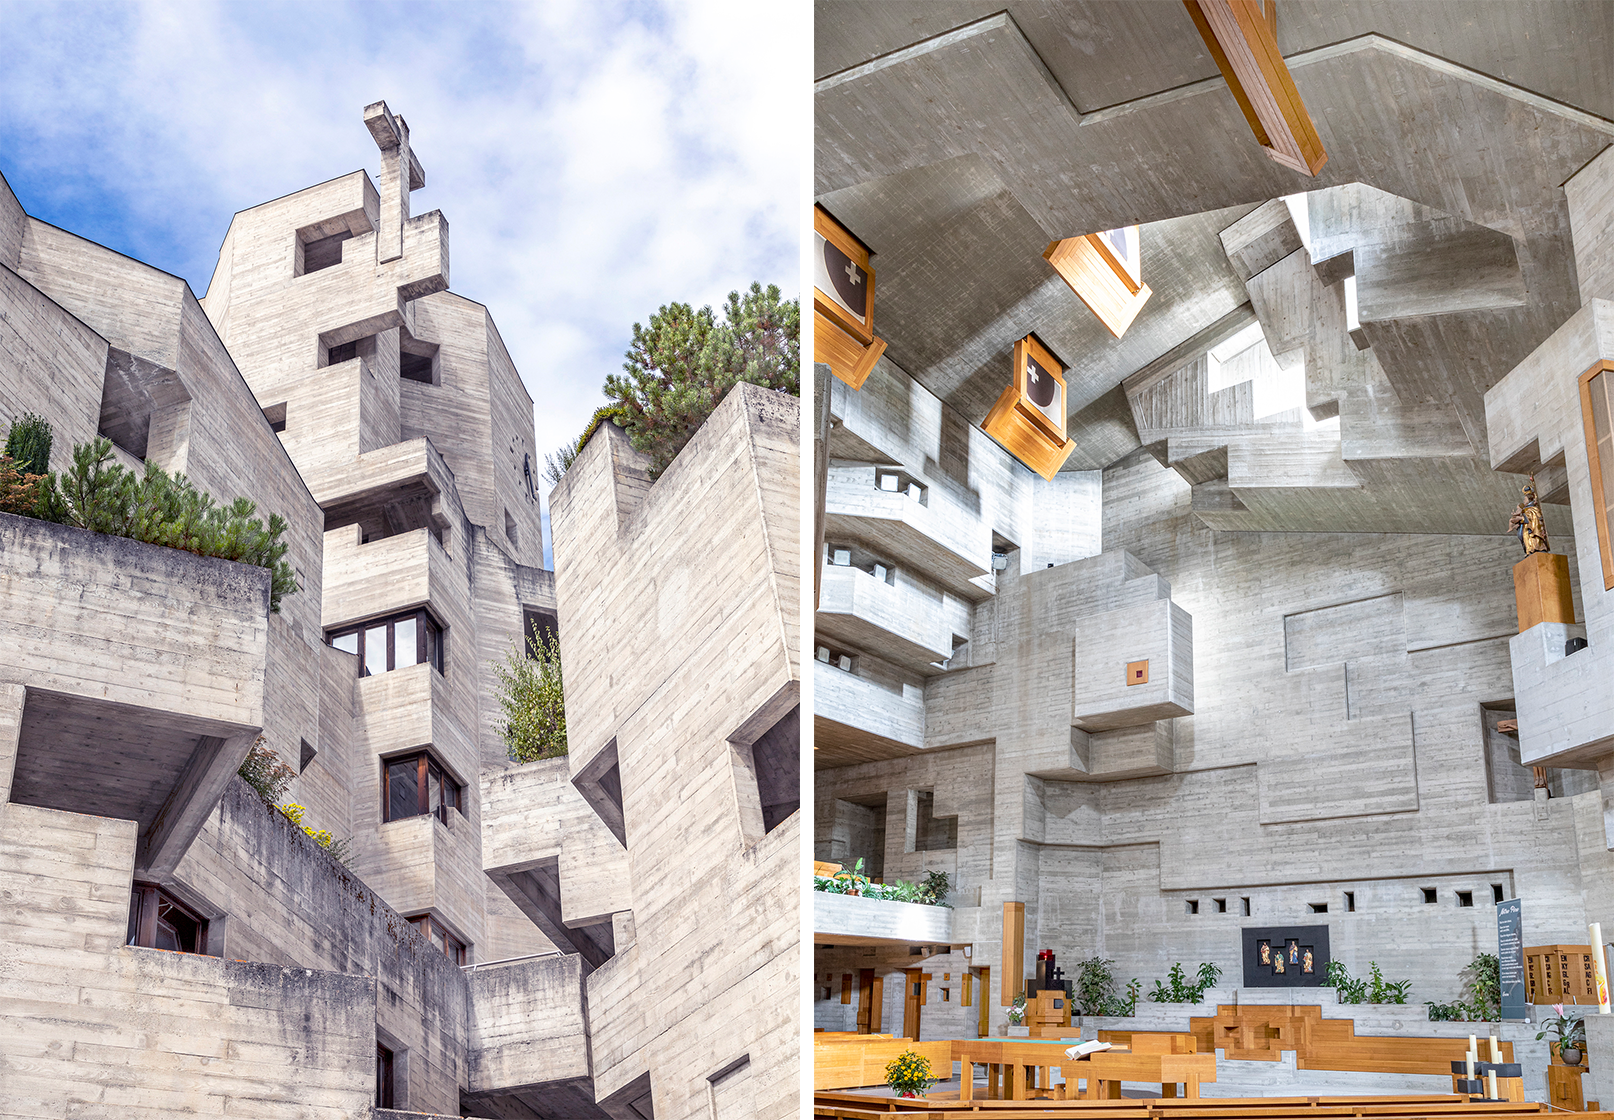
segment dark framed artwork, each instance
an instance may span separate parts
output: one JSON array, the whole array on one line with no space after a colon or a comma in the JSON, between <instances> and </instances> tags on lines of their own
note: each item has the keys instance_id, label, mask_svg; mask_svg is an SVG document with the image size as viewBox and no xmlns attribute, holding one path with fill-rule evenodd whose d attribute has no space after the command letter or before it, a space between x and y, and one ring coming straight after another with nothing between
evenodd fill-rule
<instances>
[{"instance_id":1,"label":"dark framed artwork","mask_svg":"<svg viewBox=\"0 0 1614 1120\"><path fill-rule=\"evenodd\" d=\"M1328 926L1321 925L1293 927L1255 927L1242 929L1243 986L1252 988L1275 987L1321 987L1330 961Z\"/></svg>"}]
</instances>

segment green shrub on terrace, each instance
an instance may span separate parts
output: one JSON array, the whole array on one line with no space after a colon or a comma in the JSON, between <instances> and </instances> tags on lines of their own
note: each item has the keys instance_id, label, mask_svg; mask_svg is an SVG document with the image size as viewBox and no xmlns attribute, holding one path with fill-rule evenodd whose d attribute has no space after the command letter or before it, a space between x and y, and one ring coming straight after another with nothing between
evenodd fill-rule
<instances>
[{"instance_id":1,"label":"green shrub on terrace","mask_svg":"<svg viewBox=\"0 0 1614 1120\"><path fill-rule=\"evenodd\" d=\"M53 437L52 425L38 414L26 413L11 425L5 443L4 454L13 460L23 474L44 475L49 471L49 458Z\"/></svg>"},{"instance_id":2,"label":"green shrub on terrace","mask_svg":"<svg viewBox=\"0 0 1614 1120\"><path fill-rule=\"evenodd\" d=\"M142 477L115 462L111 441L99 437L91 443L75 446L71 469L45 476L32 516L62 524L267 568L271 572L270 609L278 613L282 597L299 590L292 568L283 558L290 545L280 540L288 524L278 515L270 515L267 525L255 518L256 504L242 497L222 507L182 475L171 475L149 462Z\"/></svg>"}]
</instances>

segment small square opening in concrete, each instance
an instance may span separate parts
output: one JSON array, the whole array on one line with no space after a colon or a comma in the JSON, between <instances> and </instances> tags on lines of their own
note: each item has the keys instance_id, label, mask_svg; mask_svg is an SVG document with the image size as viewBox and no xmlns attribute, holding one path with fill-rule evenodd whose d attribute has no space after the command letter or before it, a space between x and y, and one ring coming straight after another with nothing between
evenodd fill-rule
<instances>
[{"instance_id":1,"label":"small square opening in concrete","mask_svg":"<svg viewBox=\"0 0 1614 1120\"><path fill-rule=\"evenodd\" d=\"M1217 913L1227 913L1227 904L1225 899L1213 899Z\"/></svg>"},{"instance_id":2,"label":"small square opening in concrete","mask_svg":"<svg viewBox=\"0 0 1614 1120\"><path fill-rule=\"evenodd\" d=\"M281 402L262 408L263 413L266 419L270 424L272 431L276 433L283 433L286 428L286 402Z\"/></svg>"},{"instance_id":3,"label":"small square opening in concrete","mask_svg":"<svg viewBox=\"0 0 1614 1120\"><path fill-rule=\"evenodd\" d=\"M1310 913L1327 913L1329 910L1329 904L1325 902L1314 902L1309 904Z\"/></svg>"},{"instance_id":4,"label":"small square opening in concrete","mask_svg":"<svg viewBox=\"0 0 1614 1120\"><path fill-rule=\"evenodd\" d=\"M1251 916L1251 900L1247 897L1241 898L1242 914L1244 916Z\"/></svg>"},{"instance_id":5,"label":"small square opening in concrete","mask_svg":"<svg viewBox=\"0 0 1614 1120\"><path fill-rule=\"evenodd\" d=\"M1434 888L1422 888L1423 903L1430 904L1436 903L1437 899L1437 890Z\"/></svg>"},{"instance_id":6,"label":"small square opening in concrete","mask_svg":"<svg viewBox=\"0 0 1614 1120\"><path fill-rule=\"evenodd\" d=\"M1504 892L1502 884L1492 884L1493 902L1499 905L1504 899Z\"/></svg>"},{"instance_id":7,"label":"small square opening in concrete","mask_svg":"<svg viewBox=\"0 0 1614 1120\"><path fill-rule=\"evenodd\" d=\"M1472 891L1456 891L1457 901L1458 907L1473 907L1474 904Z\"/></svg>"},{"instance_id":8,"label":"small square opening in concrete","mask_svg":"<svg viewBox=\"0 0 1614 1120\"><path fill-rule=\"evenodd\" d=\"M1129 662L1126 667L1126 685L1130 686L1148 683L1149 679L1149 660Z\"/></svg>"},{"instance_id":9,"label":"small square opening in concrete","mask_svg":"<svg viewBox=\"0 0 1614 1120\"><path fill-rule=\"evenodd\" d=\"M1190 915L1197 915L1199 911L1199 900L1186 900L1186 912Z\"/></svg>"},{"instance_id":10,"label":"small square opening in concrete","mask_svg":"<svg viewBox=\"0 0 1614 1120\"><path fill-rule=\"evenodd\" d=\"M1354 892L1350 891L1345 891L1344 896L1345 910L1348 912L1355 912L1355 903Z\"/></svg>"}]
</instances>

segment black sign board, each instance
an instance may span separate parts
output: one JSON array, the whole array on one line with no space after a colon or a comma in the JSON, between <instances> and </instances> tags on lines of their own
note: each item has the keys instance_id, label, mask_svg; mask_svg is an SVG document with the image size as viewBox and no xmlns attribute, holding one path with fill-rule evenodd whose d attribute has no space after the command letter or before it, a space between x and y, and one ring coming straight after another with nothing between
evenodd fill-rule
<instances>
[{"instance_id":1,"label":"black sign board","mask_svg":"<svg viewBox=\"0 0 1614 1120\"><path fill-rule=\"evenodd\" d=\"M1500 1018L1504 1020L1523 1020L1527 1018L1527 989L1522 940L1522 903L1518 898L1497 903L1496 910L1500 980Z\"/></svg>"},{"instance_id":2,"label":"black sign board","mask_svg":"<svg viewBox=\"0 0 1614 1120\"><path fill-rule=\"evenodd\" d=\"M1243 945L1243 986L1254 988L1292 987L1322 987L1330 959L1328 926L1317 926L1244 928L1241 932Z\"/></svg>"}]
</instances>

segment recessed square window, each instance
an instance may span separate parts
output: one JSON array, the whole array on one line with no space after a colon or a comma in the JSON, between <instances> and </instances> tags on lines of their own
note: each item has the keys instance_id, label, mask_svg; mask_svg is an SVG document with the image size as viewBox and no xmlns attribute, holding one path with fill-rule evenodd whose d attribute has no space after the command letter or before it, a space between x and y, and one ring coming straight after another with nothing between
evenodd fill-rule
<instances>
[{"instance_id":1,"label":"recessed square window","mask_svg":"<svg viewBox=\"0 0 1614 1120\"><path fill-rule=\"evenodd\" d=\"M206 920L156 886L136 883L133 887L126 944L192 954L206 954L208 925Z\"/></svg>"},{"instance_id":2,"label":"recessed square window","mask_svg":"<svg viewBox=\"0 0 1614 1120\"><path fill-rule=\"evenodd\" d=\"M1329 910L1329 904L1325 902L1314 902L1308 904L1311 913L1318 914L1327 913Z\"/></svg>"},{"instance_id":3,"label":"recessed square window","mask_svg":"<svg viewBox=\"0 0 1614 1120\"><path fill-rule=\"evenodd\" d=\"M446 826L450 824L449 809L464 815L462 787L442 767L430 753L423 751L400 757L383 760L383 821L388 822L427 814L435 816Z\"/></svg>"},{"instance_id":4,"label":"recessed square window","mask_svg":"<svg viewBox=\"0 0 1614 1120\"><path fill-rule=\"evenodd\" d=\"M1186 905L1188 915L1197 915L1199 911L1199 900L1187 900Z\"/></svg>"},{"instance_id":5,"label":"recessed square window","mask_svg":"<svg viewBox=\"0 0 1614 1120\"><path fill-rule=\"evenodd\" d=\"M1457 905L1460 907L1473 907L1474 904L1472 891L1456 891Z\"/></svg>"},{"instance_id":6,"label":"recessed square window","mask_svg":"<svg viewBox=\"0 0 1614 1120\"><path fill-rule=\"evenodd\" d=\"M1437 890L1434 888L1422 888L1423 903L1428 904L1432 904L1437 902Z\"/></svg>"},{"instance_id":7,"label":"recessed square window","mask_svg":"<svg viewBox=\"0 0 1614 1120\"><path fill-rule=\"evenodd\" d=\"M1504 901L1504 889L1502 884L1492 884L1493 903L1499 904Z\"/></svg>"},{"instance_id":8,"label":"recessed square window","mask_svg":"<svg viewBox=\"0 0 1614 1120\"><path fill-rule=\"evenodd\" d=\"M1242 907L1242 916L1251 916L1251 901L1247 896L1240 899Z\"/></svg>"},{"instance_id":9,"label":"recessed square window","mask_svg":"<svg viewBox=\"0 0 1614 1120\"><path fill-rule=\"evenodd\" d=\"M1345 891L1344 896L1345 910L1348 912L1355 912L1355 901L1354 892L1350 891Z\"/></svg>"},{"instance_id":10,"label":"recessed square window","mask_svg":"<svg viewBox=\"0 0 1614 1120\"><path fill-rule=\"evenodd\" d=\"M1215 909L1217 913L1227 913L1227 906L1226 899L1222 899L1214 899Z\"/></svg>"},{"instance_id":11,"label":"recessed square window","mask_svg":"<svg viewBox=\"0 0 1614 1120\"><path fill-rule=\"evenodd\" d=\"M282 434L286 428L286 401L263 408L263 413L273 432Z\"/></svg>"}]
</instances>

